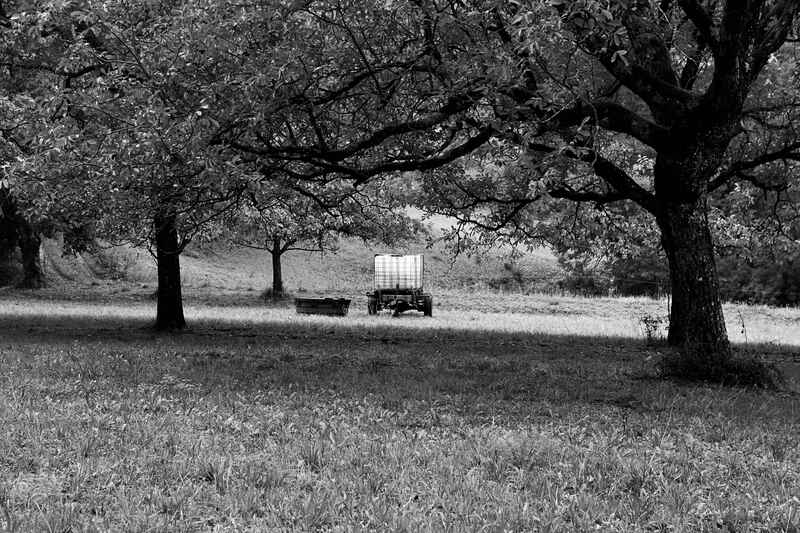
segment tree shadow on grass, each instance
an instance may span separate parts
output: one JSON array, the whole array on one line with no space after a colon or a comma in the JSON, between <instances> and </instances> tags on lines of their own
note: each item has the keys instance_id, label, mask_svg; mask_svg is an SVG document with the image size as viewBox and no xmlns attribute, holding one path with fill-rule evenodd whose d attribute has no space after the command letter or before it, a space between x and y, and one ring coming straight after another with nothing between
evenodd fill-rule
<instances>
[{"instance_id":1,"label":"tree shadow on grass","mask_svg":"<svg viewBox=\"0 0 800 533\"><path fill-rule=\"evenodd\" d=\"M194 321L190 330L174 334L160 334L150 330L151 319L143 316L15 314L0 312L0 354L70 354L57 362L64 367L53 371L57 377L90 375L114 380L159 383L167 374L193 383L208 391L300 390L305 393L354 400L368 396L378 399L387 410L400 413L409 402L427 402L457 411L482 413L487 423L498 418L525 419L537 413L548 416L559 410L590 409L599 405L627 411L669 412L686 396L715 394L718 388L656 380L655 362L666 350L631 338L556 335L533 332L430 327L428 320L378 320L357 323L328 320L296 322L264 319L247 322L221 319ZM771 359L790 369L790 387L796 388L800 358L797 349L769 345L760 348ZM732 416L754 412L748 407L759 401L760 391L731 391L726 408ZM774 409L774 416L797 411L796 397L790 395L784 400L792 404ZM685 403L679 407L704 416L702 403Z\"/></svg>"}]
</instances>

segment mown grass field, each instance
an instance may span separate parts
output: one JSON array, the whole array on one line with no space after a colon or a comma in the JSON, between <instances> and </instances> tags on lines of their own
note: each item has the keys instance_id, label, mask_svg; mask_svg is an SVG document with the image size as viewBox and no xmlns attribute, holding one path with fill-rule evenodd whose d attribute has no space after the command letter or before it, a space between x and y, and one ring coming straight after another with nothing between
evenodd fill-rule
<instances>
[{"instance_id":1,"label":"mown grass field","mask_svg":"<svg viewBox=\"0 0 800 533\"><path fill-rule=\"evenodd\" d=\"M160 336L146 329L154 314L147 288L134 287L122 296L5 291L0 300L0 530L31 531L799 531L800 514L800 310L728 306L729 328L739 351L760 355L784 368L788 377L781 391L769 391L678 383L656 379L655 364L666 349L644 340L641 317L664 315L665 302L631 299L583 299L451 291L439 294L432 320L413 313L397 318L368 316L361 297L346 318L302 317L286 306L264 307L255 295L187 290L189 332Z\"/></svg>"}]
</instances>

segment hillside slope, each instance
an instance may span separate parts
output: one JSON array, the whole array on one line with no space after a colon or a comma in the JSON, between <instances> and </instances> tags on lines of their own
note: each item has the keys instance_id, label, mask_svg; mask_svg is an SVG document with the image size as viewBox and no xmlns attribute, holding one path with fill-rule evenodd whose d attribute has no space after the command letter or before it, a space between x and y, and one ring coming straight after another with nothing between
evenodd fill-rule
<instances>
[{"instance_id":1,"label":"hillside slope","mask_svg":"<svg viewBox=\"0 0 800 533\"><path fill-rule=\"evenodd\" d=\"M425 257L425 284L427 289L484 289L514 292L528 292L553 290L562 273L556 259L548 250L540 249L513 258L509 251L493 249L477 255L453 257L443 244L437 243L429 247L423 240L402 248L375 247L353 239L344 239L336 252L320 253L291 251L283 256L284 284L290 292L329 293L369 291L372 285L373 257L375 253L422 253ZM100 286L117 287L134 284L142 288L155 287L156 278L155 262L148 250L127 246L99 247L95 252L71 256L62 255L60 241L47 238L43 247L43 264L49 285L54 288L63 287ZM270 286L272 277L270 256L266 251L219 246L188 247L182 256L182 277L185 288L225 291L262 291Z\"/></svg>"}]
</instances>

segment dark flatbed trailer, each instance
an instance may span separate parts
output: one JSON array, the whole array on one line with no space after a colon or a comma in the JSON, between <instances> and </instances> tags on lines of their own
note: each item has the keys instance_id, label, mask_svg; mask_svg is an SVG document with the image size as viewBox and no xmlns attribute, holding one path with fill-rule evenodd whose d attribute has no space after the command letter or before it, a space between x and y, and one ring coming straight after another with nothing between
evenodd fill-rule
<instances>
[{"instance_id":1,"label":"dark flatbed trailer","mask_svg":"<svg viewBox=\"0 0 800 533\"><path fill-rule=\"evenodd\" d=\"M295 302L296 312L300 314L310 314L336 316L346 316L348 312L351 300L347 299L319 298L295 298Z\"/></svg>"}]
</instances>

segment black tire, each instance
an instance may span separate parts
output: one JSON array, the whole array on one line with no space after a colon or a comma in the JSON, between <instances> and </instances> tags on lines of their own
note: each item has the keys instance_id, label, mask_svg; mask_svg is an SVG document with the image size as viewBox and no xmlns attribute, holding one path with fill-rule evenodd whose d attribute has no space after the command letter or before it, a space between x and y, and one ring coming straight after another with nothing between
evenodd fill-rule
<instances>
[{"instance_id":1,"label":"black tire","mask_svg":"<svg viewBox=\"0 0 800 533\"><path fill-rule=\"evenodd\" d=\"M424 316L432 317L432 312L433 298L429 295L425 295L423 303L423 310Z\"/></svg>"}]
</instances>

